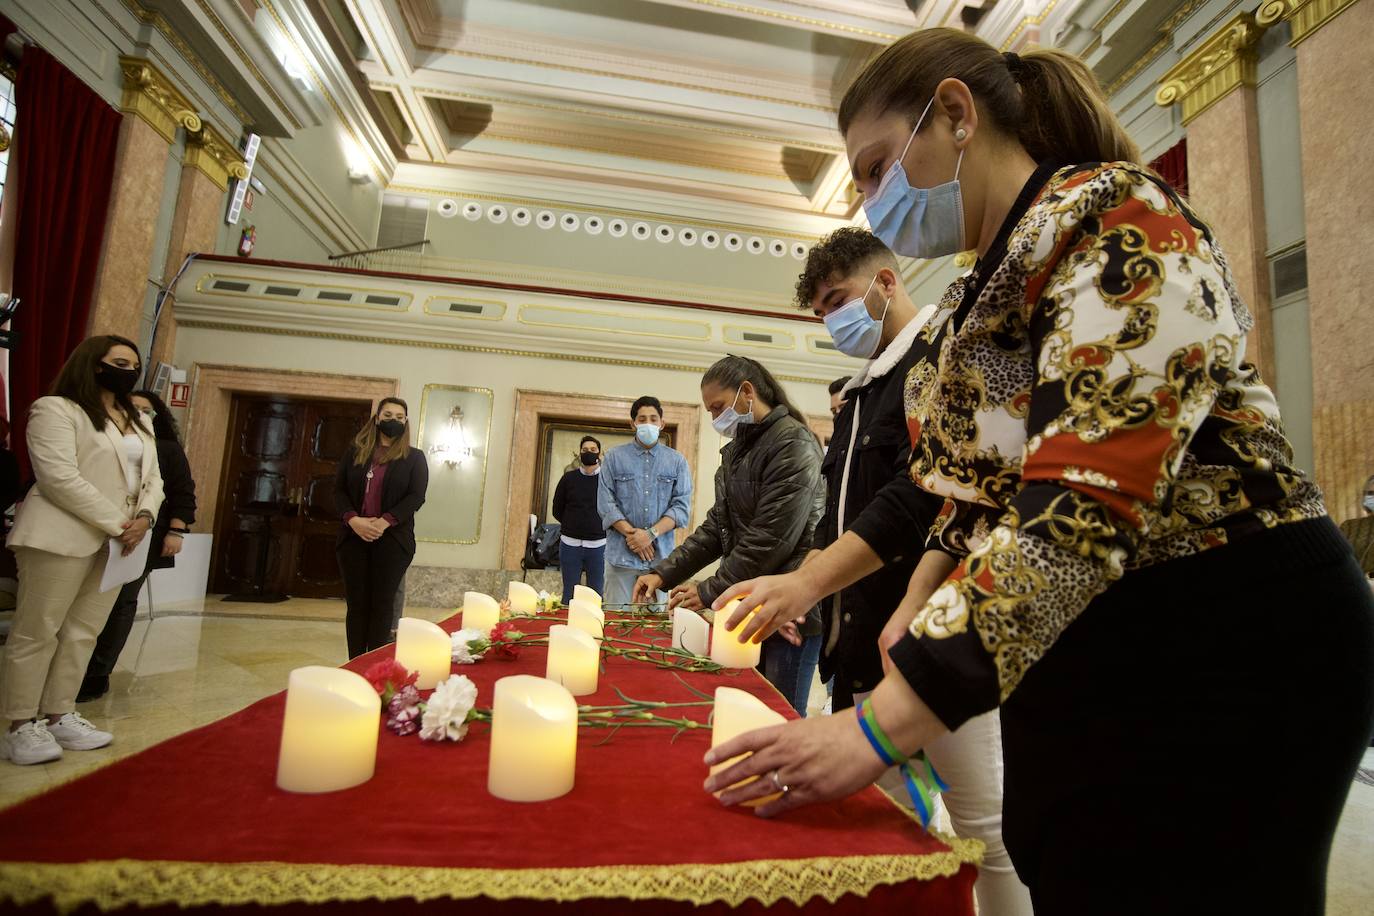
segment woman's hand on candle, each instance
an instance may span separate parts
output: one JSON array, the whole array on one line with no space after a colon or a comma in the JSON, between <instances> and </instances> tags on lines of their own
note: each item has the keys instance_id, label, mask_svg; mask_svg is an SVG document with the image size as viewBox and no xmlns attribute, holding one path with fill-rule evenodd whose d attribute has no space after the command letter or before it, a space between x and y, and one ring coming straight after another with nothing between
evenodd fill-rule
<instances>
[{"instance_id":1,"label":"woman's hand on candle","mask_svg":"<svg viewBox=\"0 0 1374 916\"><path fill-rule=\"evenodd\" d=\"M767 576L734 584L711 605L714 610L719 610L736 597L742 598L727 622L727 629L733 631L751 612L755 615L737 635L741 643L753 638L753 642L760 642L789 623L804 618L822 597L803 566L796 571L781 575Z\"/></svg>"},{"instance_id":2,"label":"woman's hand on candle","mask_svg":"<svg viewBox=\"0 0 1374 916\"><path fill-rule=\"evenodd\" d=\"M698 586L694 580L675 587L670 594L668 604L669 611L678 607L693 611L700 611L704 609L704 604L699 595Z\"/></svg>"},{"instance_id":3,"label":"woman's hand on candle","mask_svg":"<svg viewBox=\"0 0 1374 916\"><path fill-rule=\"evenodd\" d=\"M852 708L832 715L811 717L745 733L708 751L704 761L708 767L747 753L743 760L706 778L704 790L715 793L755 776L759 779L723 793L719 800L727 807L778 793L779 785L788 787L787 793L755 809L758 816L771 817L805 805L846 797L873 783L887 767L866 740ZM948 731L898 673L888 675L871 696L880 724L902 753L910 755ZM778 773L776 785L772 773Z\"/></svg>"}]
</instances>

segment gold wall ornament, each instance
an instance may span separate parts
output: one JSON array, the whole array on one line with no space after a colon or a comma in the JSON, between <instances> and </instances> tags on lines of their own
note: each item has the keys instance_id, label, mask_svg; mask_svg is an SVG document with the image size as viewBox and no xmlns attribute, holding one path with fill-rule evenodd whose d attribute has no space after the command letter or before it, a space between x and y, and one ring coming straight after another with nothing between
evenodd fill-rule
<instances>
[{"instance_id":1,"label":"gold wall ornament","mask_svg":"<svg viewBox=\"0 0 1374 916\"><path fill-rule=\"evenodd\" d=\"M1247 12L1239 14L1163 76L1155 96L1156 104L1165 107L1181 102L1185 125L1240 86L1254 86L1256 82L1256 55L1254 50L1263 29L1258 26L1252 14Z\"/></svg>"},{"instance_id":2,"label":"gold wall ornament","mask_svg":"<svg viewBox=\"0 0 1374 916\"><path fill-rule=\"evenodd\" d=\"M973 267L977 261L977 253L973 250L958 252L953 257L953 263L956 267L965 269Z\"/></svg>"},{"instance_id":3,"label":"gold wall ornament","mask_svg":"<svg viewBox=\"0 0 1374 916\"><path fill-rule=\"evenodd\" d=\"M11 147L12 137L10 131L2 124L0 124L0 152L6 151Z\"/></svg>"},{"instance_id":4,"label":"gold wall ornament","mask_svg":"<svg viewBox=\"0 0 1374 916\"><path fill-rule=\"evenodd\" d=\"M196 169L206 176L222 191L227 190L229 178L246 179L249 173L245 163L237 148L216 129L191 113L195 126L189 118L182 122L187 129L187 142L182 166Z\"/></svg>"},{"instance_id":5,"label":"gold wall ornament","mask_svg":"<svg viewBox=\"0 0 1374 916\"><path fill-rule=\"evenodd\" d=\"M1256 12L1256 20L1261 27L1268 28L1283 20L1290 22L1291 32L1290 45L1296 46L1353 4L1356 0L1267 0Z\"/></svg>"},{"instance_id":6,"label":"gold wall ornament","mask_svg":"<svg viewBox=\"0 0 1374 916\"><path fill-rule=\"evenodd\" d=\"M190 102L176 87L169 78L146 59L121 55L119 59L123 80L123 92L121 100L121 110L139 117L155 130L170 144L175 138L177 128L182 125L185 114L198 119Z\"/></svg>"}]
</instances>

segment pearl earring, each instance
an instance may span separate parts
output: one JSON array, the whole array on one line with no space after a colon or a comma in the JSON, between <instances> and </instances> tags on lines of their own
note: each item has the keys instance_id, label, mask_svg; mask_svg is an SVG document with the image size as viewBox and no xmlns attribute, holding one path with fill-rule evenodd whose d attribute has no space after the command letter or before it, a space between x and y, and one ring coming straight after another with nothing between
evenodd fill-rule
<instances>
[{"instance_id":1,"label":"pearl earring","mask_svg":"<svg viewBox=\"0 0 1374 916\"><path fill-rule=\"evenodd\" d=\"M954 136L957 141L963 141L967 136L967 132L964 128L960 128L956 130Z\"/></svg>"}]
</instances>

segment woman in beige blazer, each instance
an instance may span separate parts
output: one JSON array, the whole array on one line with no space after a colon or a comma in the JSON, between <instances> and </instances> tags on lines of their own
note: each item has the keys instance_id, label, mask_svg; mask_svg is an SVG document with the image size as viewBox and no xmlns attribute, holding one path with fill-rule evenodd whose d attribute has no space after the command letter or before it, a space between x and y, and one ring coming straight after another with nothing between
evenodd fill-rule
<instances>
[{"instance_id":1,"label":"woman in beige blazer","mask_svg":"<svg viewBox=\"0 0 1374 916\"><path fill-rule=\"evenodd\" d=\"M64 750L89 750L109 744L113 737L75 712L75 698L95 642L114 603L114 592L100 593L109 539L117 539L126 555L142 541L164 500L154 439L128 397L142 373L137 345L119 336L97 336L80 343L60 372L49 395L32 404L26 438L35 484L19 507L7 544L17 557L19 576L17 608L4 654L5 662L0 691L0 715L9 720L9 729L0 739L0 757L22 765L59 759Z\"/></svg>"}]
</instances>

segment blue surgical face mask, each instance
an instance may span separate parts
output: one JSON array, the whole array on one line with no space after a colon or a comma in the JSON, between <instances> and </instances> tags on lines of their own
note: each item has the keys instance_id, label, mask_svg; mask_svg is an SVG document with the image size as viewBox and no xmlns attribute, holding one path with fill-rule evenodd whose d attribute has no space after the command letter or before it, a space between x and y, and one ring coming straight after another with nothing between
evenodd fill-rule
<instances>
[{"instance_id":1,"label":"blue surgical face mask","mask_svg":"<svg viewBox=\"0 0 1374 916\"><path fill-rule=\"evenodd\" d=\"M880 343L883 325L891 300L887 300L881 317L874 319L869 313L866 302L867 296L876 282L876 275L863 296L850 301L824 316L823 321L838 350L846 355L869 360L876 352Z\"/></svg>"},{"instance_id":2,"label":"blue surgical face mask","mask_svg":"<svg viewBox=\"0 0 1374 916\"><path fill-rule=\"evenodd\" d=\"M955 254L964 249L964 213L958 175L964 152L960 150L953 180L929 189L911 188L902 162L934 101L933 97L922 114L901 155L891 165L875 193L864 200L864 208L874 234L892 250L901 255L925 259Z\"/></svg>"},{"instance_id":3,"label":"blue surgical face mask","mask_svg":"<svg viewBox=\"0 0 1374 916\"><path fill-rule=\"evenodd\" d=\"M742 383L731 405L721 412L712 422L713 428L722 436L728 438L734 438L739 426L751 424L755 422L752 412L752 399L749 400L747 410L743 413L737 412L734 405L737 403L742 392Z\"/></svg>"},{"instance_id":4,"label":"blue surgical face mask","mask_svg":"<svg viewBox=\"0 0 1374 916\"><path fill-rule=\"evenodd\" d=\"M660 429L656 424L636 424L636 437L639 442L647 448L653 447L658 442L660 434Z\"/></svg>"},{"instance_id":5,"label":"blue surgical face mask","mask_svg":"<svg viewBox=\"0 0 1374 916\"><path fill-rule=\"evenodd\" d=\"M1363 496L1363 506L1367 512L1374 513L1374 494Z\"/></svg>"}]
</instances>

